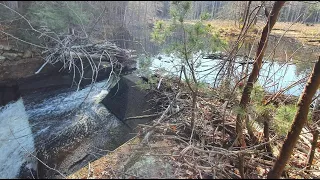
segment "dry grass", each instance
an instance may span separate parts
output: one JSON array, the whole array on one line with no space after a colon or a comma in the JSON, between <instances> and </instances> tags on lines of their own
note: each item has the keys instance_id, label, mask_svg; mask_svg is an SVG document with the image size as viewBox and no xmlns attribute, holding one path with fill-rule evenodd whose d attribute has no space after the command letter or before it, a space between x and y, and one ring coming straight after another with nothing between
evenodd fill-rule
<instances>
[{"instance_id":1,"label":"dry grass","mask_svg":"<svg viewBox=\"0 0 320 180\"><path fill-rule=\"evenodd\" d=\"M309 45L320 46L320 24L315 24L312 26L300 23L281 22L277 22L274 27L271 33L272 35L276 35L280 36L284 34L286 31L285 37L288 37L296 39L305 44ZM232 20L213 20L209 21L206 21L207 24L211 24L221 35L227 37L228 39L228 36L235 37L240 34L241 28L240 30L238 23L236 26L234 21ZM254 28L253 28L248 32L248 36L253 37L260 36L260 32L263 28L265 24L265 22L259 21ZM187 23L193 23L196 21L189 21Z\"/></svg>"},{"instance_id":2,"label":"dry grass","mask_svg":"<svg viewBox=\"0 0 320 180\"><path fill-rule=\"evenodd\" d=\"M291 32L297 32L294 34L298 34L302 36L315 36L320 37L320 24L316 24L313 26L308 26L305 24L299 23L295 23L290 29ZM292 23L284 22L277 22L274 27L273 29L276 30L283 30L288 28Z\"/></svg>"},{"instance_id":3,"label":"dry grass","mask_svg":"<svg viewBox=\"0 0 320 180\"><path fill-rule=\"evenodd\" d=\"M320 24L316 24L313 26L307 26L306 24L298 23L293 24L290 28L290 26L292 23L283 22L279 22L275 24L275 25L272 32L274 34L280 35L282 34L289 28L285 36L295 38L303 43L310 45L320 46Z\"/></svg>"}]
</instances>

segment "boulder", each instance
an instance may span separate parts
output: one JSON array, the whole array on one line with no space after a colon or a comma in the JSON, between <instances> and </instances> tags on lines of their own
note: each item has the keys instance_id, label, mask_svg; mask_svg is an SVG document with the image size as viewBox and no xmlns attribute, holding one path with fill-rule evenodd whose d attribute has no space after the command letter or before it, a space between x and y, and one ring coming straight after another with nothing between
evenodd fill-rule
<instances>
[{"instance_id":1,"label":"boulder","mask_svg":"<svg viewBox=\"0 0 320 180\"><path fill-rule=\"evenodd\" d=\"M147 91L143 90L136 84L143 79L134 74L130 74L128 75L122 76L117 85L112 88L108 94L102 101L102 102L111 113L112 113L119 119L132 128L136 127L138 123L139 124L146 123L153 119L154 117L145 118L141 118L126 120L127 118L132 117L147 115L152 115L156 111L152 110L153 104L149 100L154 96Z\"/></svg>"},{"instance_id":2,"label":"boulder","mask_svg":"<svg viewBox=\"0 0 320 180\"><path fill-rule=\"evenodd\" d=\"M175 178L174 173L174 169L170 163L164 161L162 158L154 156L140 156L133 164L126 172L127 175L126 175L125 179L129 179L133 176L145 179L153 178L168 179Z\"/></svg>"}]
</instances>

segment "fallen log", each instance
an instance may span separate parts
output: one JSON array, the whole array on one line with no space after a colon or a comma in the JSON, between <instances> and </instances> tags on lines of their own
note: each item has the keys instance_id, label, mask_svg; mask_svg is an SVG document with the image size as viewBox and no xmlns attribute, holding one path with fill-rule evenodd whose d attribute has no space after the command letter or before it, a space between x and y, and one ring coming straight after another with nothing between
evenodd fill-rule
<instances>
[{"instance_id":1,"label":"fallen log","mask_svg":"<svg viewBox=\"0 0 320 180\"><path fill-rule=\"evenodd\" d=\"M247 56L241 55L237 55L234 57L239 57L244 59L240 61L236 61L228 59L228 55L224 53L212 53L214 54L209 54L204 56L203 59L221 60L228 61L234 61L234 63L237 63L242 65L247 64L253 64L255 62L254 58L249 57ZM265 61L262 62L265 63Z\"/></svg>"}]
</instances>

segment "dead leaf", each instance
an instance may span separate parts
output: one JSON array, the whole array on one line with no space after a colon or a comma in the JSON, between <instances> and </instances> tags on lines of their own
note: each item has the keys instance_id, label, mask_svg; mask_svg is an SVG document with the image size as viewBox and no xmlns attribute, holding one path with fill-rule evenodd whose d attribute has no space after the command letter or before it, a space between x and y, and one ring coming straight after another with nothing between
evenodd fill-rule
<instances>
[{"instance_id":1,"label":"dead leaf","mask_svg":"<svg viewBox=\"0 0 320 180\"><path fill-rule=\"evenodd\" d=\"M235 169L234 172L235 174L240 175L240 173L238 169Z\"/></svg>"},{"instance_id":2,"label":"dead leaf","mask_svg":"<svg viewBox=\"0 0 320 180\"><path fill-rule=\"evenodd\" d=\"M256 169L258 173L258 175L262 176L266 173L265 169L261 168L263 167L257 166Z\"/></svg>"},{"instance_id":3,"label":"dead leaf","mask_svg":"<svg viewBox=\"0 0 320 180\"><path fill-rule=\"evenodd\" d=\"M172 125L171 127L172 131L176 132L177 128L175 125Z\"/></svg>"}]
</instances>

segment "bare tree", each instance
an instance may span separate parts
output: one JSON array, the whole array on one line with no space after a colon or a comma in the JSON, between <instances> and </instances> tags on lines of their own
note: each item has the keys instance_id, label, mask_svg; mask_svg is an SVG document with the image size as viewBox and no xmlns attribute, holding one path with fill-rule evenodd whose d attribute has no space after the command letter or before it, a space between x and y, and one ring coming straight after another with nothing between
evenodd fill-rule
<instances>
[{"instance_id":1,"label":"bare tree","mask_svg":"<svg viewBox=\"0 0 320 180\"><path fill-rule=\"evenodd\" d=\"M298 104L298 108L290 131L288 133L280 152L280 154L271 171L268 173L267 178L270 179L280 178L281 175L289 159L298 140L301 131L303 127L307 120L307 117L312 99L320 85L320 56L319 59L317 63L316 63L303 92L300 97Z\"/></svg>"},{"instance_id":2,"label":"bare tree","mask_svg":"<svg viewBox=\"0 0 320 180\"><path fill-rule=\"evenodd\" d=\"M254 82L257 80L262 64L262 59L267 46L268 41L268 37L270 33L270 32L277 20L280 11L285 2L286 1L278 1L274 3L272 10L269 16L268 21L263 30L256 54L255 61L253 65L253 69L250 75L243 91L240 103L240 108L245 112L247 108L247 106L250 100L250 96L253 86ZM243 120L244 118L243 113L239 112L237 115L236 124L236 132L238 137L237 144L239 147L244 148L246 145L243 134ZM243 155L239 153L239 169L241 177L244 178L244 166Z\"/></svg>"},{"instance_id":3,"label":"bare tree","mask_svg":"<svg viewBox=\"0 0 320 180\"><path fill-rule=\"evenodd\" d=\"M319 134L317 122L318 121L320 120L320 99L319 96L315 104L315 106L313 112L312 121L313 123L311 127L310 125L311 132L312 130L313 139L311 143L311 148L309 154L307 166L308 171L310 169L314 158L315 151L317 144Z\"/></svg>"}]
</instances>

